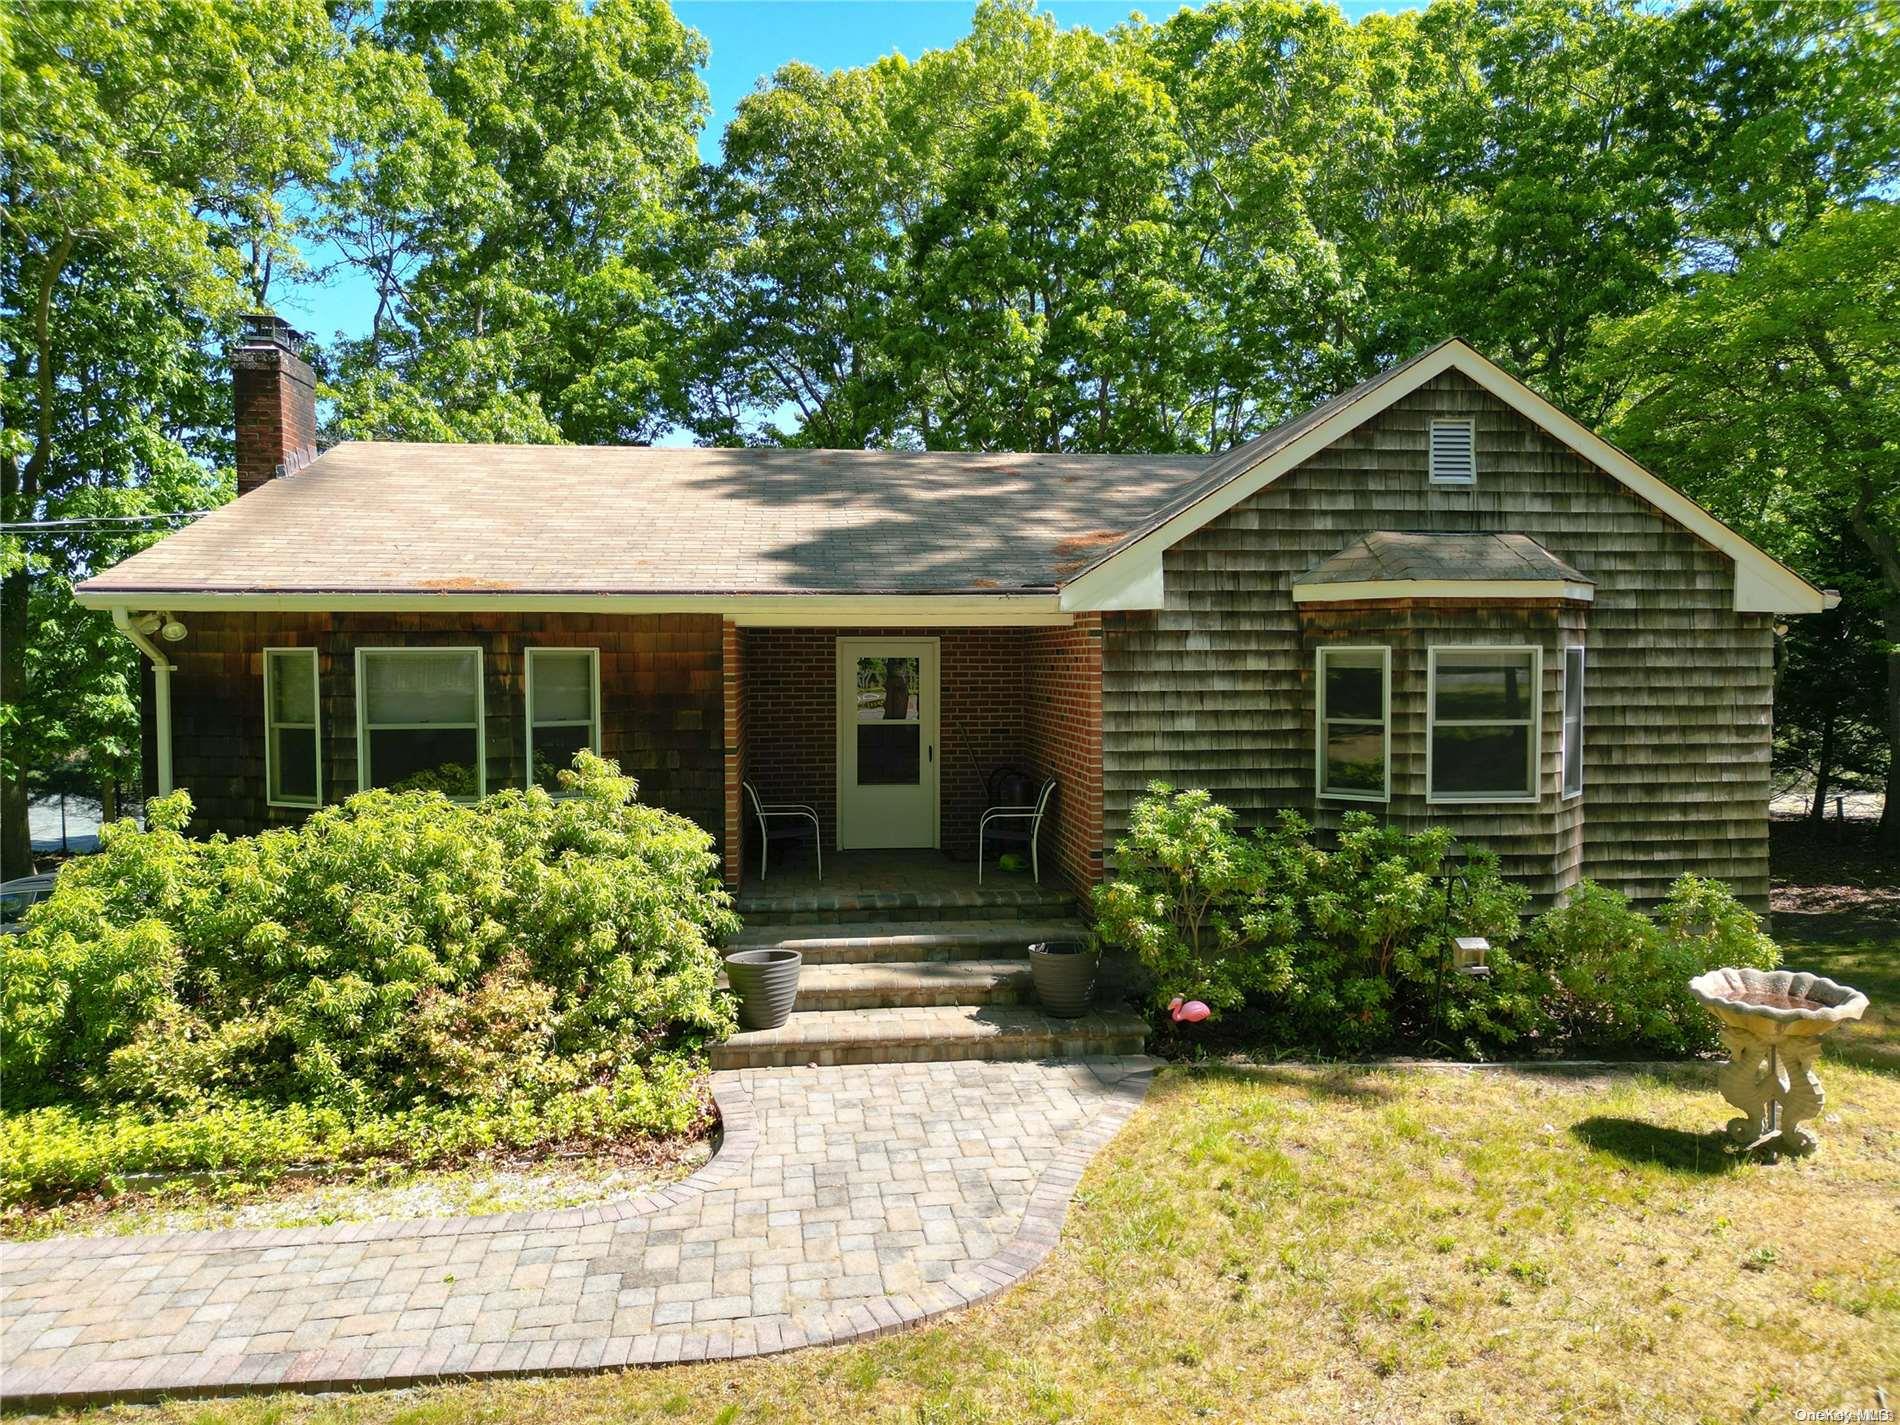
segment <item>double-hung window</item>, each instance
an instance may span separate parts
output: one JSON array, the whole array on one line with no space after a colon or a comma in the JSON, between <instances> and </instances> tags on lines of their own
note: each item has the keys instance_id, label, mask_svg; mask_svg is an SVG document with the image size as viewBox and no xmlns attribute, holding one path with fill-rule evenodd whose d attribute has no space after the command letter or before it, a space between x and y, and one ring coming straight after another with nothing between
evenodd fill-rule
<instances>
[{"instance_id":1,"label":"double-hung window","mask_svg":"<svg viewBox=\"0 0 1900 1425\"><path fill-rule=\"evenodd\" d=\"M526 651L527 761L532 782L552 792L560 791L558 773L569 768L579 750L600 751L598 650L589 648L531 648Z\"/></svg>"},{"instance_id":2,"label":"double-hung window","mask_svg":"<svg viewBox=\"0 0 1900 1425\"><path fill-rule=\"evenodd\" d=\"M1321 797L1385 802L1389 796L1390 651L1384 647L1320 647L1316 658L1316 778Z\"/></svg>"},{"instance_id":3,"label":"double-hung window","mask_svg":"<svg viewBox=\"0 0 1900 1425\"><path fill-rule=\"evenodd\" d=\"M318 651L314 648L268 648L263 651L263 668L266 734L265 743L267 802L272 806L315 807L321 802L321 758L319 740L319 698Z\"/></svg>"},{"instance_id":4,"label":"double-hung window","mask_svg":"<svg viewBox=\"0 0 1900 1425\"><path fill-rule=\"evenodd\" d=\"M1537 770L1540 705L1541 652L1537 647L1462 646L1432 648L1429 655L1428 800L1439 802L1536 801Z\"/></svg>"},{"instance_id":5,"label":"double-hung window","mask_svg":"<svg viewBox=\"0 0 1900 1425\"><path fill-rule=\"evenodd\" d=\"M357 652L358 766L360 786L441 791L455 799L472 799L486 792L481 651L477 647L358 648Z\"/></svg>"},{"instance_id":6,"label":"double-hung window","mask_svg":"<svg viewBox=\"0 0 1900 1425\"><path fill-rule=\"evenodd\" d=\"M1583 788L1583 737L1585 650L1583 646L1574 645L1564 648L1562 700L1562 761L1563 797L1579 796Z\"/></svg>"}]
</instances>

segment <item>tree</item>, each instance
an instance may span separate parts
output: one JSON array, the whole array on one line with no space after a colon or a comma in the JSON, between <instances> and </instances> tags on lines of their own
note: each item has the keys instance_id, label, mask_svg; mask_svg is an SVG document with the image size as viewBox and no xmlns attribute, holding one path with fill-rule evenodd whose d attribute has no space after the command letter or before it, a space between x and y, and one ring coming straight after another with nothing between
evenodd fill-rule
<instances>
[{"instance_id":1,"label":"tree","mask_svg":"<svg viewBox=\"0 0 1900 1425\"><path fill-rule=\"evenodd\" d=\"M328 230L345 256L375 281L380 301L371 333L338 343L336 427L346 437L438 440L627 442L647 439L660 428L667 336L660 311L659 246L673 223L678 186L695 164L694 138L707 106L697 71L705 43L677 22L664 0L486 0L482 3L391 0L379 23L359 34L351 72L354 107L353 160L328 190Z\"/></svg>"},{"instance_id":2,"label":"tree","mask_svg":"<svg viewBox=\"0 0 1900 1425\"><path fill-rule=\"evenodd\" d=\"M21 6L0 13L0 222L0 348L6 355L0 398L0 518L9 523L200 507L222 488L213 470L228 425L213 372L221 340L252 281L287 244L280 193L287 180L315 178L328 167L327 71L334 35L320 0L266 0L170 6L161 0L105 0L82 6ZM108 743L133 743L127 657L106 655L100 624L65 602L64 583L129 549L126 535L99 538L79 528L56 540L9 536L0 550L0 702L9 736L0 767L0 876L29 867L25 777L29 763L64 756L93 711L110 706Z\"/></svg>"},{"instance_id":3,"label":"tree","mask_svg":"<svg viewBox=\"0 0 1900 1425\"><path fill-rule=\"evenodd\" d=\"M1900 849L1900 703L1900 367L1892 358L1900 337L1900 205L1873 201L1826 212L1801 234L1744 255L1733 272L1707 275L1691 290L1603 330L1599 378L1622 389L1611 432L1615 438L1796 567L1816 567L1832 531L1849 530L1876 569L1886 651L1886 728L1889 762L1883 844Z\"/></svg>"}]
</instances>

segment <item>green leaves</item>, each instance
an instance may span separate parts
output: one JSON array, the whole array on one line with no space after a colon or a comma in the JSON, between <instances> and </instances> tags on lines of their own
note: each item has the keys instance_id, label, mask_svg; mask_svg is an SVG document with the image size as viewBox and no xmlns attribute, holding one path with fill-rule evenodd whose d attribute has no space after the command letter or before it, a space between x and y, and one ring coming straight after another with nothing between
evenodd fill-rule
<instances>
[{"instance_id":1,"label":"green leaves","mask_svg":"<svg viewBox=\"0 0 1900 1425\"><path fill-rule=\"evenodd\" d=\"M110 828L102 854L72 863L20 935L3 942L5 1074L13 1100L154 1105L302 1101L357 1116L452 1101L492 1105L608 1085L661 1050L689 1048L731 1027L712 941L735 928L707 835L682 817L638 804L613 765L584 752L567 776L578 795L557 800L538 788L460 806L435 793L366 792L313 815L299 828L232 840L187 840L188 797L154 799L148 832L124 822Z\"/></svg>"}]
</instances>

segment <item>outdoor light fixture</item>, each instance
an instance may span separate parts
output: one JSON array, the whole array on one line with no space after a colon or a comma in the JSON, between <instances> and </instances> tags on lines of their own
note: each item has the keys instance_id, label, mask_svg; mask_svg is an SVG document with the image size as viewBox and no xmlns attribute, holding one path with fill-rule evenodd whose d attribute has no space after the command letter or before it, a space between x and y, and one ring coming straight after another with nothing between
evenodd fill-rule
<instances>
[{"instance_id":1,"label":"outdoor light fixture","mask_svg":"<svg viewBox=\"0 0 1900 1425\"><path fill-rule=\"evenodd\" d=\"M134 626L139 633L149 636L157 632L164 621L164 615L155 612L142 615L134 621Z\"/></svg>"},{"instance_id":2,"label":"outdoor light fixture","mask_svg":"<svg viewBox=\"0 0 1900 1425\"><path fill-rule=\"evenodd\" d=\"M180 642L188 636L189 631L186 625L175 618L168 618L159 629L159 636L167 642L176 643Z\"/></svg>"}]
</instances>

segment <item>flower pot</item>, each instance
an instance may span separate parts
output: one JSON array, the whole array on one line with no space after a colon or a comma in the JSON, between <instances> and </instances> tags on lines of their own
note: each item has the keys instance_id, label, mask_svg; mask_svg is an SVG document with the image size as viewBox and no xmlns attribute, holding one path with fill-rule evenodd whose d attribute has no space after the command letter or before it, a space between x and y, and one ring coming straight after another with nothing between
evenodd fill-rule
<instances>
[{"instance_id":1,"label":"flower pot","mask_svg":"<svg viewBox=\"0 0 1900 1425\"><path fill-rule=\"evenodd\" d=\"M1088 943L1077 940L1056 940L1029 945L1029 953L1034 984L1044 1012L1051 1017L1076 1018L1087 1012L1099 964L1099 955Z\"/></svg>"},{"instance_id":2,"label":"flower pot","mask_svg":"<svg viewBox=\"0 0 1900 1425\"><path fill-rule=\"evenodd\" d=\"M738 1017L741 1028L748 1030L774 1029L783 1025L792 1014L802 963L802 955L797 951L782 949L740 950L726 956L724 961L730 987L738 998Z\"/></svg>"}]
</instances>

